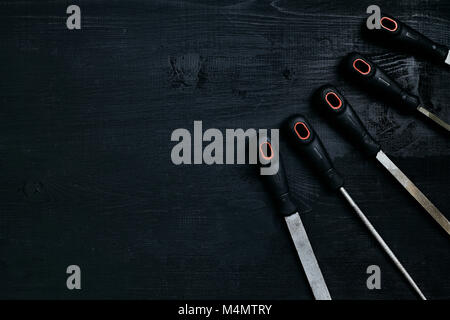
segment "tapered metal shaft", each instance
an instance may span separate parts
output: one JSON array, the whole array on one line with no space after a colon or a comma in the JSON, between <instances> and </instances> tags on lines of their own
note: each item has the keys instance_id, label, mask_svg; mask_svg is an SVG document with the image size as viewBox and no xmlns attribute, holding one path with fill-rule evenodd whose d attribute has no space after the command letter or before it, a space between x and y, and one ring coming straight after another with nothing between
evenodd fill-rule
<instances>
[{"instance_id":1,"label":"tapered metal shaft","mask_svg":"<svg viewBox=\"0 0 450 320\"><path fill-rule=\"evenodd\" d=\"M426 298L412 278L400 262L392 251L379 234L370 222L357 205L343 187L338 190L343 194L345 198L349 203L367 228L391 259L420 297L421 299L426 300Z\"/></svg>"}]
</instances>

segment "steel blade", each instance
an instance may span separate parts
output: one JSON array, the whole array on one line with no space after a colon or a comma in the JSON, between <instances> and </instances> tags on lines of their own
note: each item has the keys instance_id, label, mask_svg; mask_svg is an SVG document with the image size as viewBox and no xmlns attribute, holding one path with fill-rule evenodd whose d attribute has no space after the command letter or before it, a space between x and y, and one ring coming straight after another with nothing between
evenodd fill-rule
<instances>
[{"instance_id":1,"label":"steel blade","mask_svg":"<svg viewBox=\"0 0 450 320\"><path fill-rule=\"evenodd\" d=\"M296 249L298 255L306 275L314 296L316 300L332 300L319 266L313 251L308 237L298 213L285 217L286 222Z\"/></svg>"},{"instance_id":2,"label":"steel blade","mask_svg":"<svg viewBox=\"0 0 450 320\"><path fill-rule=\"evenodd\" d=\"M431 202L397 166L388 158L384 152L380 150L377 155L376 158L396 179L421 205L433 218L450 236L450 223L442 213Z\"/></svg>"},{"instance_id":3,"label":"steel blade","mask_svg":"<svg viewBox=\"0 0 450 320\"><path fill-rule=\"evenodd\" d=\"M354 210L367 228L391 259L407 280L413 288L423 300L427 300L426 298L412 278L383 239L357 205L343 187L339 189Z\"/></svg>"},{"instance_id":4,"label":"steel blade","mask_svg":"<svg viewBox=\"0 0 450 320\"><path fill-rule=\"evenodd\" d=\"M445 61L446 64L450 65L450 49L447 56L447 57Z\"/></svg>"},{"instance_id":5,"label":"steel blade","mask_svg":"<svg viewBox=\"0 0 450 320\"><path fill-rule=\"evenodd\" d=\"M416 109L420 112L448 131L450 131L450 125L431 112L429 111L425 108L421 106L420 106Z\"/></svg>"}]
</instances>

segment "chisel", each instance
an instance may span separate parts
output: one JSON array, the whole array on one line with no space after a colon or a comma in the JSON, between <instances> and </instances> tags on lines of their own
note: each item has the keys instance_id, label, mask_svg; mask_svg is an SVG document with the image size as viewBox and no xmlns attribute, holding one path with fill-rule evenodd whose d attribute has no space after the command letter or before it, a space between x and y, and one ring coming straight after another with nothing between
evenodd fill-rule
<instances>
[{"instance_id":1,"label":"chisel","mask_svg":"<svg viewBox=\"0 0 450 320\"><path fill-rule=\"evenodd\" d=\"M357 214L367 228L401 272L409 283L423 300L427 300L422 292L394 254L363 213L344 188L344 180L334 167L330 158L319 137L303 115L294 115L286 121L287 134L295 148L300 151L303 157L308 160L313 167L320 175L330 188L334 190L339 190Z\"/></svg>"},{"instance_id":2,"label":"chisel","mask_svg":"<svg viewBox=\"0 0 450 320\"><path fill-rule=\"evenodd\" d=\"M414 53L421 53L440 63L445 63L450 66L450 49L444 45L439 44L429 39L429 38L403 23L396 18L386 14L382 14L380 21L380 28L369 29L365 23L365 28L366 34L376 39L382 40L384 42L388 41L397 47L403 47L407 52Z\"/></svg>"},{"instance_id":3,"label":"chisel","mask_svg":"<svg viewBox=\"0 0 450 320\"><path fill-rule=\"evenodd\" d=\"M450 223L446 218L433 204L414 184L387 156L381 149L380 145L369 133L356 113L353 108L344 96L334 87L330 85L324 85L317 90L314 95L314 102L332 122L335 125L344 132L347 137L369 157L375 157L394 177L420 204L446 232L450 235Z\"/></svg>"},{"instance_id":4,"label":"chisel","mask_svg":"<svg viewBox=\"0 0 450 320\"><path fill-rule=\"evenodd\" d=\"M343 66L350 76L359 83L365 85L369 90L373 90L384 97L390 99L394 103L404 108L405 110L410 111L416 110L423 114L446 130L450 132L450 125L431 112L421 105L418 97L401 88L400 85L391 78L378 66L362 55L354 52L349 54L344 61Z\"/></svg>"},{"instance_id":5,"label":"chisel","mask_svg":"<svg viewBox=\"0 0 450 320\"><path fill-rule=\"evenodd\" d=\"M278 205L280 214L284 217L299 258L314 296L316 300L332 300L308 237L296 207L293 203L290 197L289 190L285 173L280 154L274 150L275 146L272 146L269 138L261 138L259 142L259 156L261 165L269 165L273 166L277 164L272 162L278 162L278 172L273 175L262 175L273 196L276 200Z\"/></svg>"}]
</instances>

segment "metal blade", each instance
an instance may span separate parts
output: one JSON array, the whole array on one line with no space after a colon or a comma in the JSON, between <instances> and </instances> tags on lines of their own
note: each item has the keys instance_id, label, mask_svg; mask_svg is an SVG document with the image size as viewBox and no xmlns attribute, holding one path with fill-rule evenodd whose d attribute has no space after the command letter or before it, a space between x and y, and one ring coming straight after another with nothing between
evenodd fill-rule
<instances>
[{"instance_id":1,"label":"metal blade","mask_svg":"<svg viewBox=\"0 0 450 320\"><path fill-rule=\"evenodd\" d=\"M357 205L343 187L339 189L349 203L367 228L391 259L407 280L414 289L423 300L427 300L417 285L403 266L373 226Z\"/></svg>"},{"instance_id":2,"label":"metal blade","mask_svg":"<svg viewBox=\"0 0 450 320\"><path fill-rule=\"evenodd\" d=\"M447 56L447 57L445 61L446 64L450 65L450 49Z\"/></svg>"},{"instance_id":3,"label":"metal blade","mask_svg":"<svg viewBox=\"0 0 450 320\"><path fill-rule=\"evenodd\" d=\"M408 178L386 155L383 151L380 150L377 155L376 158L396 179L421 205L446 232L450 235L450 222L446 218L431 202Z\"/></svg>"},{"instance_id":4,"label":"metal blade","mask_svg":"<svg viewBox=\"0 0 450 320\"><path fill-rule=\"evenodd\" d=\"M319 266L313 251L306 232L298 213L285 217L286 222L305 273L314 296L316 300L332 300Z\"/></svg>"},{"instance_id":5,"label":"metal blade","mask_svg":"<svg viewBox=\"0 0 450 320\"><path fill-rule=\"evenodd\" d=\"M442 120L437 116L421 106L420 106L416 109L420 112L448 131L450 131L450 125L446 123L446 122Z\"/></svg>"}]
</instances>

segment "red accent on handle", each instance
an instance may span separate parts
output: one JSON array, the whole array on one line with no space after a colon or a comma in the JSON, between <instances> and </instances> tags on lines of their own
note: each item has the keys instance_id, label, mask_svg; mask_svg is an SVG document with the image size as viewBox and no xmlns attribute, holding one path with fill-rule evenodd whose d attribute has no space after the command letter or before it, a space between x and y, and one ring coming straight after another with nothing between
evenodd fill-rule
<instances>
[{"instance_id":1,"label":"red accent on handle","mask_svg":"<svg viewBox=\"0 0 450 320\"><path fill-rule=\"evenodd\" d=\"M297 122L294 127L294 130L299 138L299 139L303 140L307 140L310 136L310 131L307 127L305 123L301 122ZM306 135L300 135L302 134L297 130L297 126L299 125L301 125L304 127L299 131L303 131L304 134L306 129Z\"/></svg>"},{"instance_id":2,"label":"red accent on handle","mask_svg":"<svg viewBox=\"0 0 450 320\"><path fill-rule=\"evenodd\" d=\"M369 74L371 70L371 66L365 61L362 59L359 58L354 60L353 65L354 69L356 70L363 75L365 75ZM366 70L368 71L364 71L364 68L368 69ZM356 66L358 65L359 67Z\"/></svg>"},{"instance_id":3,"label":"red accent on handle","mask_svg":"<svg viewBox=\"0 0 450 320\"><path fill-rule=\"evenodd\" d=\"M383 17L382 19L381 17L380 23L383 28L391 32L395 32L398 28L398 25L396 21L388 17ZM394 24L394 28L389 28L389 22L393 23ZM383 21L387 21L385 20L389 21L387 25L385 25L384 26Z\"/></svg>"},{"instance_id":4,"label":"red accent on handle","mask_svg":"<svg viewBox=\"0 0 450 320\"><path fill-rule=\"evenodd\" d=\"M342 102L340 98L338 97L336 93L332 92L328 92L325 97L325 99L328 104L332 109L337 110L342 107ZM329 96L331 95L331 97L332 101L329 100ZM336 102L338 102L338 105L336 105ZM336 98L337 100L337 101L335 100Z\"/></svg>"},{"instance_id":5,"label":"red accent on handle","mask_svg":"<svg viewBox=\"0 0 450 320\"><path fill-rule=\"evenodd\" d=\"M261 142L260 148L261 156L266 160L270 160L272 159L274 155L273 150L270 143L268 142L263 142L262 144ZM263 149L263 145L265 145L265 143L268 147L267 151L271 150L270 151L270 156L266 156L264 153Z\"/></svg>"}]
</instances>

